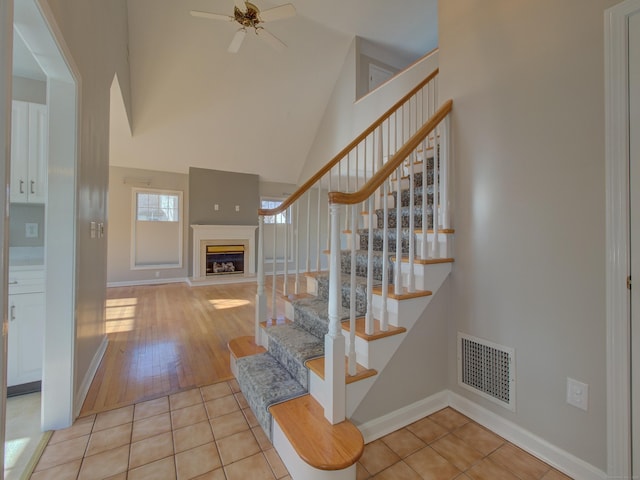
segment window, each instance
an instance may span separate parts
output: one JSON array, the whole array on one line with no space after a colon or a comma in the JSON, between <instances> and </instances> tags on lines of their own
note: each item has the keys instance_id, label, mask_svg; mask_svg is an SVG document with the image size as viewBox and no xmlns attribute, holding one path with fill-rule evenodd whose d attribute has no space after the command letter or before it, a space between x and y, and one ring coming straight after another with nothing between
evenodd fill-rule
<instances>
[{"instance_id":1,"label":"window","mask_svg":"<svg viewBox=\"0 0 640 480\"><path fill-rule=\"evenodd\" d=\"M132 218L131 269L182 268L183 244L182 192L175 191L134 188L132 192Z\"/></svg>"},{"instance_id":2,"label":"window","mask_svg":"<svg viewBox=\"0 0 640 480\"><path fill-rule=\"evenodd\" d=\"M137 221L170 222L178 222L180 219L179 210L180 204L179 199L179 195L175 194L167 194L147 192L142 192L138 191L136 194L136 211Z\"/></svg>"},{"instance_id":3,"label":"window","mask_svg":"<svg viewBox=\"0 0 640 480\"><path fill-rule=\"evenodd\" d=\"M283 224L287 223L291 224L291 207L284 212L282 212L274 216L264 216L264 224ZM283 203L284 199L272 199L263 198L261 201L261 209L271 209L279 207ZM286 216L286 212L288 212L288 221Z\"/></svg>"}]
</instances>

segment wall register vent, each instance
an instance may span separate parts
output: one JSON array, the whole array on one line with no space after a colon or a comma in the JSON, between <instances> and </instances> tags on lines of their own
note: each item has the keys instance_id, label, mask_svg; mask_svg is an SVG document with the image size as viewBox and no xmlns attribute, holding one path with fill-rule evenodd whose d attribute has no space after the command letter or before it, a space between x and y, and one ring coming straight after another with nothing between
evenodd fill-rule
<instances>
[{"instance_id":1,"label":"wall register vent","mask_svg":"<svg viewBox=\"0 0 640 480\"><path fill-rule=\"evenodd\" d=\"M482 339L458 332L458 384L463 387L515 412L515 360L514 349L495 344Z\"/></svg>"}]
</instances>

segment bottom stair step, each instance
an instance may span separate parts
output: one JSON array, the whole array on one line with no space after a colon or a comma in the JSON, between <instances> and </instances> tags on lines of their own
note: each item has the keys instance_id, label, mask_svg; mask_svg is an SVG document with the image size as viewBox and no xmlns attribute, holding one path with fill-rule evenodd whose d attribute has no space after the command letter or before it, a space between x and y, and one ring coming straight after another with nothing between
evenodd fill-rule
<instances>
[{"instance_id":1,"label":"bottom stair step","mask_svg":"<svg viewBox=\"0 0 640 480\"><path fill-rule=\"evenodd\" d=\"M332 425L325 418L322 406L308 394L290 401L273 406L270 410L279 427L300 458L312 467L321 470L342 470L350 467L358 461L364 451L364 439L358 428L348 420Z\"/></svg>"},{"instance_id":2,"label":"bottom stair step","mask_svg":"<svg viewBox=\"0 0 640 480\"><path fill-rule=\"evenodd\" d=\"M241 390L260 424L271 441L272 438L272 418L269 412L269 407L284 401L306 394L307 390L297 382L279 362L268 353L262 353L254 355L238 358L236 362L238 374L237 379Z\"/></svg>"}]
</instances>

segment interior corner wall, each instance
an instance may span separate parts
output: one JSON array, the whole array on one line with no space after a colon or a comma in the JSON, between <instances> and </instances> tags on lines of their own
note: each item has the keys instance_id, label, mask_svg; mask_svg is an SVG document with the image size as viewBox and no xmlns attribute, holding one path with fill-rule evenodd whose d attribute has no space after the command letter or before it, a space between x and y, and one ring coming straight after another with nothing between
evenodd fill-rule
<instances>
[{"instance_id":1,"label":"interior corner wall","mask_svg":"<svg viewBox=\"0 0 640 480\"><path fill-rule=\"evenodd\" d=\"M48 5L81 78L78 96L80 102L76 175L76 206L77 224L75 236L76 267L75 322L76 338L75 343L74 396L78 393L105 338L105 307L107 268L107 238L90 238L90 222L107 223L107 201L109 170L109 120L110 88L115 72L122 83L129 84L129 67L127 58L128 28L126 0L37 0Z\"/></svg>"},{"instance_id":2,"label":"interior corner wall","mask_svg":"<svg viewBox=\"0 0 640 480\"><path fill-rule=\"evenodd\" d=\"M427 307L414 326L407 334L403 342L385 368L380 372L376 381L350 419L357 425L379 418L442 391L447 388L447 343L450 296L450 279L447 279L433 296Z\"/></svg>"},{"instance_id":3,"label":"interior corner wall","mask_svg":"<svg viewBox=\"0 0 640 480\"><path fill-rule=\"evenodd\" d=\"M436 50L419 60L414 64L374 91L357 101L355 97L356 91L356 75L357 55L356 40L354 40L346 56L342 68L306 159L298 183L303 183L331 160L336 154L384 113L396 102L438 67L438 54Z\"/></svg>"},{"instance_id":4,"label":"interior corner wall","mask_svg":"<svg viewBox=\"0 0 640 480\"><path fill-rule=\"evenodd\" d=\"M220 225L258 225L258 216L257 212L260 206L259 192L260 192L258 175L189 167L189 224ZM191 275L193 254L192 241L193 233L189 227L189 269ZM219 209L214 209L217 204ZM240 211L235 211L237 206Z\"/></svg>"},{"instance_id":5,"label":"interior corner wall","mask_svg":"<svg viewBox=\"0 0 640 480\"><path fill-rule=\"evenodd\" d=\"M510 0L449 0L439 2L440 66L440 99L452 98L453 202L453 226L456 231L456 258L451 279L452 310L449 337L449 388L457 393L603 471L607 467L606 428L605 237L604 92L604 11L618 1L580 0L517 2ZM456 335L459 331L516 349L516 409L514 413L457 386L456 373ZM567 376L589 384L588 411L580 410L566 403Z\"/></svg>"},{"instance_id":6,"label":"interior corner wall","mask_svg":"<svg viewBox=\"0 0 640 480\"><path fill-rule=\"evenodd\" d=\"M188 175L169 172L163 172L112 166L109 169L109 197L108 254L107 283L156 281L164 279L184 278L188 276L189 262L188 263L189 211ZM183 223L182 268L155 268L151 270L131 270L132 215L134 211L132 191L134 187L179 191L183 193ZM142 179L150 182L136 184L134 179ZM127 184L124 179L131 179Z\"/></svg>"}]
</instances>

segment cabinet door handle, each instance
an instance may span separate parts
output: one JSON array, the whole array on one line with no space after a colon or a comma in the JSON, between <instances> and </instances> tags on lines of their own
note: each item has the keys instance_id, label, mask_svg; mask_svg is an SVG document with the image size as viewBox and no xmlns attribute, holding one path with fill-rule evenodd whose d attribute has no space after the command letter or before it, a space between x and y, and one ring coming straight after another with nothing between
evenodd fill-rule
<instances>
[{"instance_id":1,"label":"cabinet door handle","mask_svg":"<svg viewBox=\"0 0 640 480\"><path fill-rule=\"evenodd\" d=\"M26 193L24 191L24 181L22 180L20 180L20 187L19 189L21 194L22 194Z\"/></svg>"},{"instance_id":2,"label":"cabinet door handle","mask_svg":"<svg viewBox=\"0 0 640 480\"><path fill-rule=\"evenodd\" d=\"M13 321L15 320L15 305L12 305L10 311L10 320Z\"/></svg>"},{"instance_id":3,"label":"cabinet door handle","mask_svg":"<svg viewBox=\"0 0 640 480\"><path fill-rule=\"evenodd\" d=\"M30 182L30 192L31 194L35 194L34 187L35 182L36 181L32 180Z\"/></svg>"},{"instance_id":4,"label":"cabinet door handle","mask_svg":"<svg viewBox=\"0 0 640 480\"><path fill-rule=\"evenodd\" d=\"M16 280L12 281L11 282L10 280L9 285L17 285L19 282Z\"/></svg>"}]
</instances>

